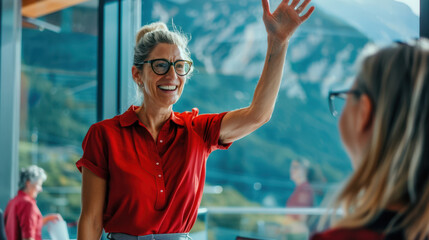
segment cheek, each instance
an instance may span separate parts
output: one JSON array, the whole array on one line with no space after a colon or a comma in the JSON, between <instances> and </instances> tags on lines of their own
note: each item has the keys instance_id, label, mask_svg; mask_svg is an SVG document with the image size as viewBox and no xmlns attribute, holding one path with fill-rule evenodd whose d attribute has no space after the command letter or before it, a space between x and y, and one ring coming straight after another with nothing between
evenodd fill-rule
<instances>
[{"instance_id":1,"label":"cheek","mask_svg":"<svg viewBox=\"0 0 429 240\"><path fill-rule=\"evenodd\" d=\"M186 83L186 78L182 80L181 79L181 83L179 87L179 93L181 94L182 93Z\"/></svg>"},{"instance_id":2,"label":"cheek","mask_svg":"<svg viewBox=\"0 0 429 240\"><path fill-rule=\"evenodd\" d=\"M350 135L350 131L348 122L347 113L344 111L340 117L339 122L339 130L342 142L347 149L349 145Z\"/></svg>"},{"instance_id":3,"label":"cheek","mask_svg":"<svg viewBox=\"0 0 429 240\"><path fill-rule=\"evenodd\" d=\"M342 114L341 115L339 119L338 126L341 137L341 138L344 142L345 126L345 121L344 117L345 119L344 113Z\"/></svg>"},{"instance_id":4,"label":"cheek","mask_svg":"<svg viewBox=\"0 0 429 240\"><path fill-rule=\"evenodd\" d=\"M356 116L354 116L345 109L339 120L339 129L341 137L342 143L345 149L352 161L352 164L355 165L354 158L355 153L356 149L356 135L353 128L354 123L352 118Z\"/></svg>"}]
</instances>

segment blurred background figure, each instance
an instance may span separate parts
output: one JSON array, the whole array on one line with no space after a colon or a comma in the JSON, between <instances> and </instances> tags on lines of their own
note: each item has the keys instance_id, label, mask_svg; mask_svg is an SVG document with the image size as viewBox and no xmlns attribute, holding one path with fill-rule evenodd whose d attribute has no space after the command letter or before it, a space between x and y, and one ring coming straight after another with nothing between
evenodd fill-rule
<instances>
[{"instance_id":1,"label":"blurred background figure","mask_svg":"<svg viewBox=\"0 0 429 240\"><path fill-rule=\"evenodd\" d=\"M33 165L28 167L21 169L19 179L19 189L17 194L14 198L10 200L5 210L4 218L6 235L8 240L42 240L41 235L42 227L49 222L55 222L63 219L60 214L48 214L44 218L36 204L36 199L38 195L42 190L42 184L47 178L45 171L41 168Z\"/></svg>"},{"instance_id":2,"label":"blurred background figure","mask_svg":"<svg viewBox=\"0 0 429 240\"><path fill-rule=\"evenodd\" d=\"M325 183L326 183L326 179L322 173L319 165L313 164L307 159L299 156L291 161L290 170L290 179L294 182L295 188L286 203L286 208L309 208L318 205L317 198L320 198L324 196L324 190L319 187ZM286 238L301 239L308 239L310 234L313 233L316 227L317 217L300 214L301 215L293 214L287 214L284 220L283 232L285 233Z\"/></svg>"},{"instance_id":3,"label":"blurred background figure","mask_svg":"<svg viewBox=\"0 0 429 240\"><path fill-rule=\"evenodd\" d=\"M298 158L291 161L290 172L290 176L291 180L295 183L295 188L293 192L287 201L286 207L312 207L314 204L314 191L312 187L309 183L308 179L310 168L310 162L306 159L302 158ZM298 219L300 216L293 216L293 218Z\"/></svg>"},{"instance_id":4,"label":"blurred background figure","mask_svg":"<svg viewBox=\"0 0 429 240\"><path fill-rule=\"evenodd\" d=\"M294 182L295 186L294 190L288 199L286 203L286 207L290 208L299 207L312 207L314 204L314 191L312 187L309 182L310 163L307 159L303 158L297 158L292 161L290 167L290 179ZM281 228L285 238L308 239L309 231L306 222L308 216L301 214L302 215L288 214L284 220L284 226Z\"/></svg>"}]
</instances>

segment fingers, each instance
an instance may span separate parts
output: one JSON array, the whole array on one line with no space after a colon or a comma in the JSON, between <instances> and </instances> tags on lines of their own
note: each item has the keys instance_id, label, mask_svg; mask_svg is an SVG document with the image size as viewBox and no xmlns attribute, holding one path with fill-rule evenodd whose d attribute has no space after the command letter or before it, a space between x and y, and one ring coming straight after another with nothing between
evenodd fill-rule
<instances>
[{"instance_id":1,"label":"fingers","mask_svg":"<svg viewBox=\"0 0 429 240\"><path fill-rule=\"evenodd\" d=\"M293 0L290 6L290 7L295 8L298 4L300 1L301 0Z\"/></svg>"},{"instance_id":2,"label":"fingers","mask_svg":"<svg viewBox=\"0 0 429 240\"><path fill-rule=\"evenodd\" d=\"M281 4L284 4L289 5L289 0L282 0Z\"/></svg>"},{"instance_id":3,"label":"fingers","mask_svg":"<svg viewBox=\"0 0 429 240\"><path fill-rule=\"evenodd\" d=\"M300 17L301 21L303 22L307 20L313 12L315 8L313 5L304 15Z\"/></svg>"},{"instance_id":4,"label":"fingers","mask_svg":"<svg viewBox=\"0 0 429 240\"><path fill-rule=\"evenodd\" d=\"M303 13L302 12L308 5L311 1L312 0L305 0L300 6L296 8L297 13L299 14Z\"/></svg>"},{"instance_id":5,"label":"fingers","mask_svg":"<svg viewBox=\"0 0 429 240\"><path fill-rule=\"evenodd\" d=\"M262 0L262 5L264 14L268 14L272 13L270 11L269 0Z\"/></svg>"}]
</instances>

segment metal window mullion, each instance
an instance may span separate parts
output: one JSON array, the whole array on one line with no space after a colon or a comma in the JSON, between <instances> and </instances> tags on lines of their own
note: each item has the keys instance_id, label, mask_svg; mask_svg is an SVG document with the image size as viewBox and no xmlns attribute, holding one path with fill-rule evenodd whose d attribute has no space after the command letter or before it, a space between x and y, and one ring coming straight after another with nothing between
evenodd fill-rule
<instances>
[{"instance_id":1,"label":"metal window mullion","mask_svg":"<svg viewBox=\"0 0 429 240\"><path fill-rule=\"evenodd\" d=\"M422 37L429 38L429 1L425 0L420 0L420 36Z\"/></svg>"},{"instance_id":2,"label":"metal window mullion","mask_svg":"<svg viewBox=\"0 0 429 240\"><path fill-rule=\"evenodd\" d=\"M111 118L118 114L118 72L119 60L118 56L119 52L118 45L119 47L119 7L120 1L100 0L99 3L99 24L98 59L98 68L97 75L98 82L97 105L97 120L100 121L104 119Z\"/></svg>"},{"instance_id":3,"label":"metal window mullion","mask_svg":"<svg viewBox=\"0 0 429 240\"><path fill-rule=\"evenodd\" d=\"M141 22L141 0L121 0L120 29L120 40L119 49L120 53L119 76L119 112L125 111L129 106L131 104L135 89L134 82L132 79L131 68L133 64L133 55L135 43L135 37L136 31L140 28Z\"/></svg>"},{"instance_id":4,"label":"metal window mullion","mask_svg":"<svg viewBox=\"0 0 429 240\"><path fill-rule=\"evenodd\" d=\"M4 209L9 199L16 194L17 190L18 172L18 151L19 137L20 107L20 93L21 49L21 35L22 31L21 16L21 0L0 0L1 8L1 54L0 62L1 66L0 71L0 144L0 162L1 166L0 171L0 208Z\"/></svg>"}]
</instances>

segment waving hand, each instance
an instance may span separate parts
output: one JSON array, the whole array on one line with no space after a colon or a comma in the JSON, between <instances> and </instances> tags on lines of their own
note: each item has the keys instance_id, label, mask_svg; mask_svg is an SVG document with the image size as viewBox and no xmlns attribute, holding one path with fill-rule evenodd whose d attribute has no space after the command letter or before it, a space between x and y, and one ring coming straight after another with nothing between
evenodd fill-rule
<instances>
[{"instance_id":1,"label":"waving hand","mask_svg":"<svg viewBox=\"0 0 429 240\"><path fill-rule=\"evenodd\" d=\"M269 0L262 0L263 12L263 20L269 37L271 37L281 42L288 41L294 32L299 26L302 23L308 19L314 10L313 6L305 13L301 17L300 15L310 2L312 0L304 0L302 4L298 6L300 0L288 0L283 0L274 12L270 12ZM292 3L289 5L289 1Z\"/></svg>"}]
</instances>

